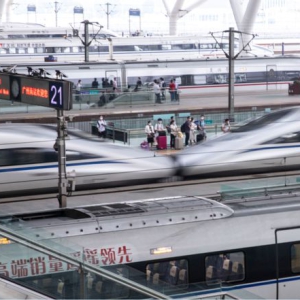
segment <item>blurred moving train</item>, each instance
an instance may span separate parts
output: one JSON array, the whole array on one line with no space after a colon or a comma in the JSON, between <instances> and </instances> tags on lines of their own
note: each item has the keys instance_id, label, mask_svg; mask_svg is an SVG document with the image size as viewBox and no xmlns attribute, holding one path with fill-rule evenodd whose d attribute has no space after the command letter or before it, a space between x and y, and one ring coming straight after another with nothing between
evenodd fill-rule
<instances>
[{"instance_id":1,"label":"blurred moving train","mask_svg":"<svg viewBox=\"0 0 300 300\"><path fill-rule=\"evenodd\" d=\"M267 114L235 129L231 132L207 141L195 146L188 148L176 155L176 162L180 169L180 175L185 177L192 176L201 176L205 177L213 175L234 175L252 173L275 171L296 170L300 170L300 107L287 108Z\"/></svg>"},{"instance_id":2,"label":"blurred moving train","mask_svg":"<svg viewBox=\"0 0 300 300\"><path fill-rule=\"evenodd\" d=\"M164 293L168 296L188 299L212 294L221 291L232 291L239 292L238 299L299 299L300 277L300 202L299 193L282 192L277 195L246 198L228 200L224 203L204 197L174 197L114 203L48 211L23 213L1 217L0 224L23 236L28 237L41 245L53 246L60 251L96 267L100 267ZM108 280L99 275L95 276L87 275L86 281L78 279L78 273L56 259L31 251L25 251L24 247L15 243L1 244L1 264L5 265L6 275L40 289L47 289L61 299L67 298L78 299L80 286L86 284L86 299L141 299L130 288ZM39 272L29 266L31 261L44 262L44 269ZM29 272L13 272L15 261L23 261L22 268ZM60 268L53 268L54 263Z\"/></svg>"},{"instance_id":3,"label":"blurred moving train","mask_svg":"<svg viewBox=\"0 0 300 300\"><path fill-rule=\"evenodd\" d=\"M67 171L70 176L76 175L76 189L95 187L114 186L154 181L163 178L168 178L174 174L173 162L170 157L156 155L152 152L139 149L134 149L124 146L100 143L98 139L94 139L80 131L75 129L69 129L66 144L66 159ZM35 191L57 191L58 181L58 154L54 147L57 136L56 126L48 125L0 124L0 194L23 193Z\"/></svg>"},{"instance_id":4,"label":"blurred moving train","mask_svg":"<svg viewBox=\"0 0 300 300\"><path fill-rule=\"evenodd\" d=\"M146 85L150 83L155 79L163 78L168 84L170 80L175 78L180 87L183 91L183 95L188 93L193 94L200 95L211 88L215 91L227 91L229 78L228 72L228 60L220 58L218 59L195 59L165 60L154 60L140 61L136 59L121 61L123 60L83 63L65 63L37 64L30 64L30 67L36 70L38 75L40 73L39 69L44 69L55 77L56 69L62 72L75 84L81 78L83 87L82 93L96 93L91 88L92 81L97 78L100 84L99 88L105 91L108 88L101 86L101 78L106 78L109 80L116 78L118 86L121 91L128 91L128 87L135 87L138 77L141 77L141 81ZM246 89L252 91L256 89L266 90L272 88L278 89L282 88L287 89L287 84L292 81L300 77L300 57L280 57L252 58L240 58L235 60L235 85L237 91ZM19 74L28 74L28 63L24 64L19 63L13 67L6 65L2 65L3 69L9 68Z\"/></svg>"},{"instance_id":5,"label":"blurred moving train","mask_svg":"<svg viewBox=\"0 0 300 300\"><path fill-rule=\"evenodd\" d=\"M173 36L121 37L115 33L98 25L94 24L89 32L88 41L90 41L88 49L91 58L95 60L99 60L112 58L121 60L133 58L145 58L160 59L163 57L167 58L196 57L206 57L225 56L223 50L228 51L229 46L228 39L222 37L218 38L219 44L210 36L189 36L183 37ZM6 58L9 57L21 61L44 61L52 62L58 59L69 60L83 60L85 51L82 41L86 38L83 26L77 29L73 28L46 27L39 24L3 23L0 27L1 32L0 39L0 57ZM266 47L264 47L253 44L247 49L250 55L259 56L272 56L274 52ZM235 52L239 52L239 40L235 40Z\"/></svg>"}]
</instances>

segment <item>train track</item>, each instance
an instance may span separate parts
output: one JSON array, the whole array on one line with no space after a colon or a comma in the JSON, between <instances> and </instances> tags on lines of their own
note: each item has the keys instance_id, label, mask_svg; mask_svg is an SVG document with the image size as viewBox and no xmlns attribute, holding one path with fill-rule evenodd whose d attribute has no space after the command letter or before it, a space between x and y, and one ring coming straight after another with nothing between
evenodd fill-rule
<instances>
[{"instance_id":1,"label":"train track","mask_svg":"<svg viewBox=\"0 0 300 300\"><path fill-rule=\"evenodd\" d=\"M137 185L116 187L110 188L104 188L88 190L75 191L67 197L70 198L80 196L101 195L106 194L128 192L135 192L148 191L178 186L179 184L183 186L191 186L195 185L196 186L210 184L215 183L238 182L247 180L262 179L279 178L277 177L287 178L290 176L300 176L300 171L290 171L286 172L281 172L265 173L253 174L238 176L219 177L209 178L205 178L189 180L180 180L177 178L172 178L166 181L158 183L153 183ZM40 201L56 198L58 193L48 193L46 194L37 194L22 196L18 196L6 197L0 198L0 204L9 203L28 201L35 201L42 200ZM216 193L209 195L205 194L201 196L207 196L212 197L217 199L220 195Z\"/></svg>"}]
</instances>

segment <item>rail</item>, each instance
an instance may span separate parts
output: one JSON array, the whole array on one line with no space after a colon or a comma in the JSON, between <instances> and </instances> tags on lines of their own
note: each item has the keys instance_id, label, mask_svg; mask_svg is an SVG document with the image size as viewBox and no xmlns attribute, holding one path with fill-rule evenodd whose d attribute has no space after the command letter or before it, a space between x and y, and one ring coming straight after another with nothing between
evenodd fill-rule
<instances>
[{"instance_id":1,"label":"rail","mask_svg":"<svg viewBox=\"0 0 300 300\"><path fill-rule=\"evenodd\" d=\"M144 141L146 140L146 136L144 128L132 129L124 129L115 127L111 125L108 125L107 128L106 138L112 141L113 143L118 142L134 146L140 145ZM206 126L206 133L208 139L219 136L219 135L223 134L221 127L222 124L215 124ZM94 135L98 135L98 130L96 126L96 122L91 122L91 133ZM167 134L168 145L169 144L170 134ZM238 126L233 124L231 127L235 128ZM114 122L110 122L107 124L111 124Z\"/></svg>"}]
</instances>

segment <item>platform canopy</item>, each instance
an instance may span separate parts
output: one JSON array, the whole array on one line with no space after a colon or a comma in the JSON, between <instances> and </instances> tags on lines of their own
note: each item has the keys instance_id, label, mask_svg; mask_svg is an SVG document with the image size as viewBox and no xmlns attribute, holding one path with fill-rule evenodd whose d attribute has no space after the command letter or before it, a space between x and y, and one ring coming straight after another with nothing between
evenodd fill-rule
<instances>
[{"instance_id":1,"label":"platform canopy","mask_svg":"<svg viewBox=\"0 0 300 300\"><path fill-rule=\"evenodd\" d=\"M251 33L257 12L260 7L261 0L224 0L229 1L231 6L238 30L244 32ZM179 19L183 17L194 9L200 6L204 3L213 0L194 0L194 2L189 1L188 6L186 0L162 0L168 16L169 18L169 35L177 35L177 23Z\"/></svg>"}]
</instances>

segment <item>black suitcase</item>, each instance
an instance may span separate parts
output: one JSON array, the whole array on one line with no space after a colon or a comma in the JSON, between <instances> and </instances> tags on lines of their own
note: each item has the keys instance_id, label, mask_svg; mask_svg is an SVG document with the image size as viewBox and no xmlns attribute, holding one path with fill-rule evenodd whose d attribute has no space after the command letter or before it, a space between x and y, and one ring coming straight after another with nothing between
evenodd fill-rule
<instances>
[{"instance_id":1,"label":"black suitcase","mask_svg":"<svg viewBox=\"0 0 300 300\"><path fill-rule=\"evenodd\" d=\"M199 133L198 135L197 133L196 141L197 143L201 142L204 138L204 134L203 133Z\"/></svg>"}]
</instances>

